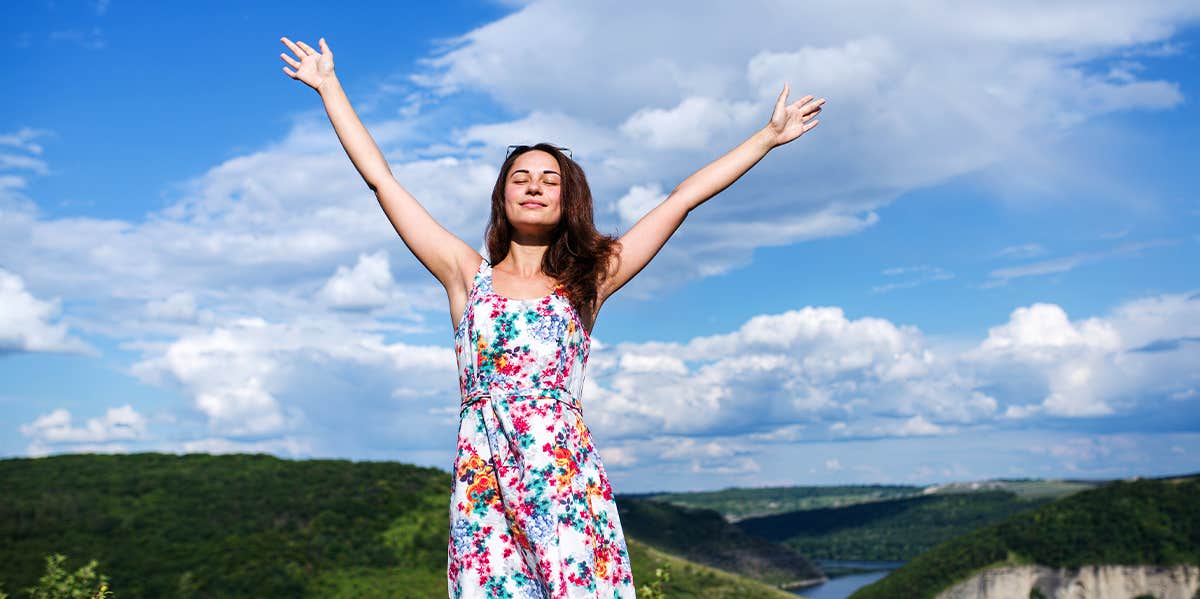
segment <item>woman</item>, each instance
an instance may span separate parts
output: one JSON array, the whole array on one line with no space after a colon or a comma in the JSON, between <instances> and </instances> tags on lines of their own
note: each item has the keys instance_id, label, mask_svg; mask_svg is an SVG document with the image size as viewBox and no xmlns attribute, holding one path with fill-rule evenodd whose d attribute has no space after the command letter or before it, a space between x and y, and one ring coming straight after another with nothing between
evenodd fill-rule
<instances>
[{"instance_id":1,"label":"woman","mask_svg":"<svg viewBox=\"0 0 1200 599\"><path fill-rule=\"evenodd\" d=\"M607 476L582 417L580 398L592 327L603 303L647 265L692 210L730 185L774 147L790 142L815 126L823 101L808 96L788 105L786 84L767 125L733 150L686 179L618 240L598 233L592 221L592 198L582 170L562 149L546 144L511 147L494 187L486 240L490 261L437 223L393 176L383 156L353 110L334 73L332 53L322 37L319 52L304 43L280 39L296 56L282 55L285 73L318 91L342 145L408 248L443 285L449 301L463 396L451 507L447 575L450 597L634 597L628 552Z\"/></svg>"}]
</instances>

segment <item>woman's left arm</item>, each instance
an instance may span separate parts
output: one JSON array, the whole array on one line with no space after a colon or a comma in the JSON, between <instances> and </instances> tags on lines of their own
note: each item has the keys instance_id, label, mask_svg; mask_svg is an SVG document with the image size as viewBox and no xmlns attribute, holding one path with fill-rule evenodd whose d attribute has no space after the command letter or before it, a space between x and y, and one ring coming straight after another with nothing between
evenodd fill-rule
<instances>
[{"instance_id":1,"label":"woman's left arm","mask_svg":"<svg viewBox=\"0 0 1200 599\"><path fill-rule=\"evenodd\" d=\"M769 122L740 145L688 177L671 192L668 197L644 216L619 239L620 245L609 274L598 293L598 305L619 289L645 267L682 223L690 211L725 189L761 160L771 149L794 140L817 125L817 117L825 100L808 95L790 105L786 103L789 89L786 84L777 101Z\"/></svg>"}]
</instances>

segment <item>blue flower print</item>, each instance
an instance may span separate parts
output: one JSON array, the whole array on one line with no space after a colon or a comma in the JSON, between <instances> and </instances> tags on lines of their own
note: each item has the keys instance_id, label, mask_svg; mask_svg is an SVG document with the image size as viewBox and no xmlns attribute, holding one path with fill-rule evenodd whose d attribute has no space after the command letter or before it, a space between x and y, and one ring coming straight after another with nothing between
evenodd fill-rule
<instances>
[{"instance_id":1,"label":"blue flower print","mask_svg":"<svg viewBox=\"0 0 1200 599\"><path fill-rule=\"evenodd\" d=\"M533 322L530 328L531 333L539 340L544 341L557 342L564 336L568 325L565 318L556 313L544 316Z\"/></svg>"}]
</instances>

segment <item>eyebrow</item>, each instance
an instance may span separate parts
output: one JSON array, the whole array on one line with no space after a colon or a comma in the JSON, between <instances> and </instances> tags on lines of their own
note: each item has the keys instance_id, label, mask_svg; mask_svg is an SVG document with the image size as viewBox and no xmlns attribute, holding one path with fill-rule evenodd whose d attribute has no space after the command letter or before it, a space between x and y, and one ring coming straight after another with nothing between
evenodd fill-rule
<instances>
[{"instance_id":1,"label":"eyebrow","mask_svg":"<svg viewBox=\"0 0 1200 599\"><path fill-rule=\"evenodd\" d=\"M528 169L518 169L510 173L510 176L514 175L518 173L522 173L531 174ZM541 174L552 174L560 176L562 175L556 171L552 170L543 170Z\"/></svg>"}]
</instances>

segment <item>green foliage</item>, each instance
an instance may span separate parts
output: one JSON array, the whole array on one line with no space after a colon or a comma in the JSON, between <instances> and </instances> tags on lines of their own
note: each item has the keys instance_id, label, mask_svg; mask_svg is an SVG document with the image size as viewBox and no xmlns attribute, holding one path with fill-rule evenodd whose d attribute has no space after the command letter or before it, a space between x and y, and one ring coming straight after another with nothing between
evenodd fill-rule
<instances>
[{"instance_id":1,"label":"green foliage","mask_svg":"<svg viewBox=\"0 0 1200 599\"><path fill-rule=\"evenodd\" d=\"M656 587L663 597L674 599L692 598L699 599L735 597L742 599L797 599L797 596L764 583L685 560L658 550L633 538L627 538L635 584L641 581L663 581ZM639 585L638 596L642 596L643 588L654 584L650 583ZM660 577L656 572L661 569L668 576Z\"/></svg>"},{"instance_id":2,"label":"green foliage","mask_svg":"<svg viewBox=\"0 0 1200 599\"><path fill-rule=\"evenodd\" d=\"M387 530L382 533L384 544L393 551L396 558L402 566L409 569L444 570L446 566L448 534L448 498L430 495L419 499L407 510L396 518Z\"/></svg>"},{"instance_id":3,"label":"green foliage","mask_svg":"<svg viewBox=\"0 0 1200 599\"><path fill-rule=\"evenodd\" d=\"M1029 599L1048 599L1042 592L1035 587L1031 589L1029 595Z\"/></svg>"},{"instance_id":4,"label":"green foliage","mask_svg":"<svg viewBox=\"0 0 1200 599\"><path fill-rule=\"evenodd\" d=\"M931 495L860 504L842 508L825 508L743 520L737 525L750 534L785 544L802 554L819 559L896 561L911 559L944 541L979 527L998 522L1016 513L1047 503L1046 499L1026 501L1006 491L984 491L980 492Z\"/></svg>"},{"instance_id":5,"label":"green foliage","mask_svg":"<svg viewBox=\"0 0 1200 599\"><path fill-rule=\"evenodd\" d=\"M852 597L856 599L895 597L932 597L957 582L994 565L1010 563L1037 564L1053 568L1075 568L1095 564L1160 565L1200 564L1200 479L1194 477L1189 479L1116 482L1101 488L1081 492L1037 509L1018 514L1000 523L984 527L949 541L920 556L876 583L859 590Z\"/></svg>"},{"instance_id":6,"label":"green foliage","mask_svg":"<svg viewBox=\"0 0 1200 599\"><path fill-rule=\"evenodd\" d=\"M266 455L194 455L137 454L131 455L70 455L45 458L0 460L0 565L0 579L25 587L34 583L39 569L35 557L60 551L97 557L109 570L122 597L300 596L321 573L344 568L396 568L406 563L384 535L398 520L426 529L441 527L440 550L444 552L448 531L446 506L437 514L425 508L438 500L448 507L450 478L447 472L402 464L332 460L289 461Z\"/></svg>"},{"instance_id":7,"label":"green foliage","mask_svg":"<svg viewBox=\"0 0 1200 599\"><path fill-rule=\"evenodd\" d=\"M97 557L124 599L144 597L319 597L324 598L445 597L450 476L447 472L397 463L332 460L289 461L266 455L72 455L0 461L0 578L21 589L37 583L42 567L38 557L60 551ZM755 581L679 559L627 538L636 582L656 580L655 568L669 568L670 578L662 580L660 590L671 599L733 596L760 599L795 597Z\"/></svg>"},{"instance_id":8,"label":"green foliage","mask_svg":"<svg viewBox=\"0 0 1200 599\"><path fill-rule=\"evenodd\" d=\"M662 566L655 569L655 581L643 585L637 592L647 599L666 599L666 596L661 587L670 582L670 563L664 563Z\"/></svg>"},{"instance_id":9,"label":"green foliage","mask_svg":"<svg viewBox=\"0 0 1200 599\"><path fill-rule=\"evenodd\" d=\"M113 596L110 590L107 577L95 571L99 564L93 559L73 573L64 567L67 557L58 553L45 557L46 570L35 586L24 589L32 599L108 599Z\"/></svg>"},{"instance_id":10,"label":"green foliage","mask_svg":"<svg viewBox=\"0 0 1200 599\"><path fill-rule=\"evenodd\" d=\"M415 568L369 568L357 567L334 570L321 574L311 583L305 596L324 599L391 599L397 597L420 599L445 599L447 595L447 581L445 567L445 556L441 568L434 570Z\"/></svg>"},{"instance_id":11,"label":"green foliage","mask_svg":"<svg viewBox=\"0 0 1200 599\"><path fill-rule=\"evenodd\" d=\"M684 507L658 501L620 497L618 503L622 525L626 533L655 547L696 562L754 578L775 585L780 585L822 578L821 570L803 556L783 546L747 534L735 525L729 523L713 510Z\"/></svg>"}]
</instances>

